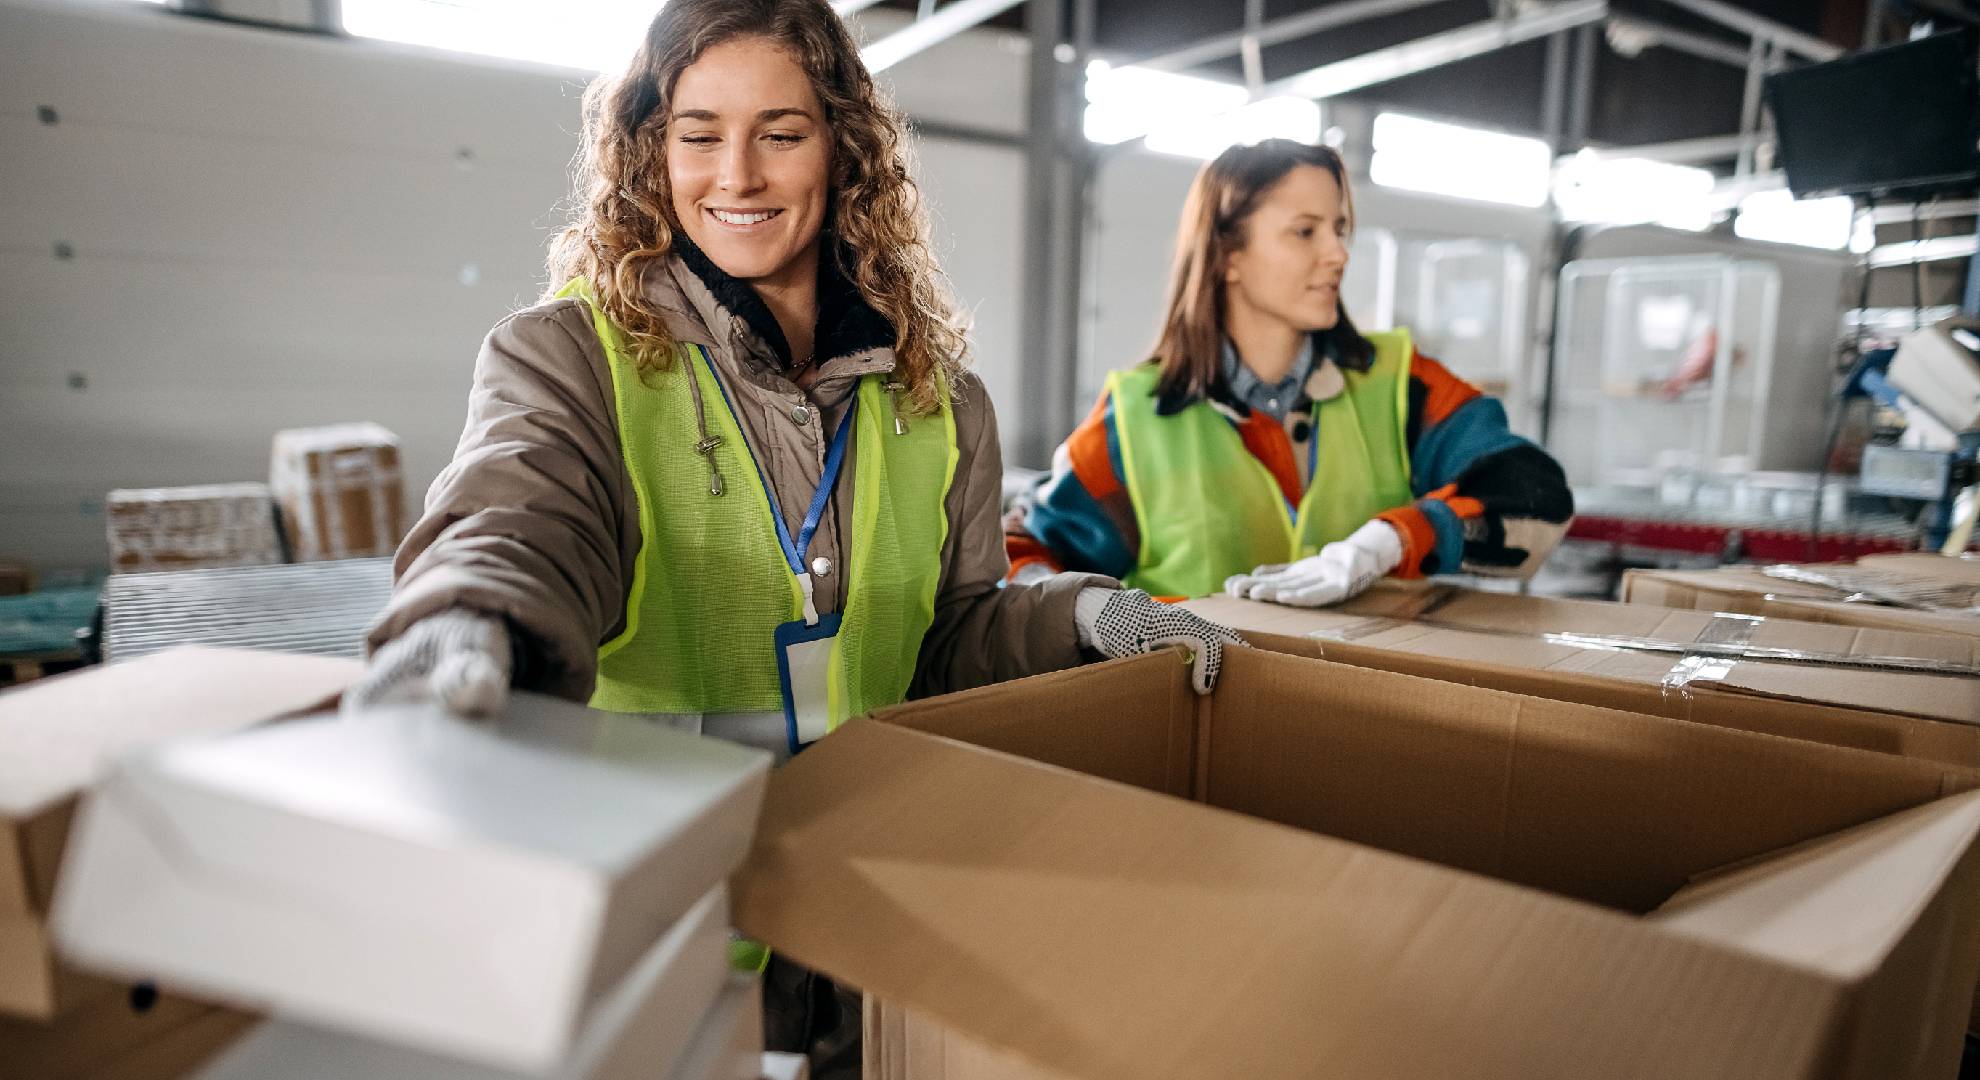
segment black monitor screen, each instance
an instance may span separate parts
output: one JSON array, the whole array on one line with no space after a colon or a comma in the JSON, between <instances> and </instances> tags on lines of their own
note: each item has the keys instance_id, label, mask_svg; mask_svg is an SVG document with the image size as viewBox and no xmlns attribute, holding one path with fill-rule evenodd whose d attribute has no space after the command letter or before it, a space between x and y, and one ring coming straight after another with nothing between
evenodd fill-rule
<instances>
[{"instance_id":1,"label":"black monitor screen","mask_svg":"<svg viewBox=\"0 0 1980 1080\"><path fill-rule=\"evenodd\" d=\"M1796 197L1837 194L1923 193L1970 183L1980 171L1980 124L1976 124L1975 40L1970 32L1943 34L1770 75L1766 83L1767 100L1775 118L1780 164Z\"/></svg>"}]
</instances>

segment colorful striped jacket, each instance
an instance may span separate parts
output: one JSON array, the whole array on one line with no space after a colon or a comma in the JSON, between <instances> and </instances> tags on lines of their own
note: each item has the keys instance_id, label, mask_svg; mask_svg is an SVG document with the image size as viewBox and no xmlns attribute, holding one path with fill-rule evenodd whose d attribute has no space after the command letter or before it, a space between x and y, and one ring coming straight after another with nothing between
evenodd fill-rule
<instances>
[{"instance_id":1,"label":"colorful striped jacket","mask_svg":"<svg viewBox=\"0 0 1980 1080\"><path fill-rule=\"evenodd\" d=\"M1403 537L1404 557L1394 574L1403 577L1455 572L1518 577L1531 574L1561 538L1573 513L1573 500L1562 469L1546 452L1511 431L1502 405L1419 352L1412 355L1407 434L1414 502L1378 514ZM1112 404L1104 392L1088 416L1055 452L1052 471L1006 517L1005 528L1012 580L1029 580L1041 574L1070 570L1124 577L1138 564L1140 548L1136 519L1125 482ZM1210 401L1236 428L1250 452L1270 471L1288 502L1297 504L1304 493L1311 409L1294 409L1283 423L1215 391ZM1326 462L1317 462L1318 482L1325 482Z\"/></svg>"}]
</instances>

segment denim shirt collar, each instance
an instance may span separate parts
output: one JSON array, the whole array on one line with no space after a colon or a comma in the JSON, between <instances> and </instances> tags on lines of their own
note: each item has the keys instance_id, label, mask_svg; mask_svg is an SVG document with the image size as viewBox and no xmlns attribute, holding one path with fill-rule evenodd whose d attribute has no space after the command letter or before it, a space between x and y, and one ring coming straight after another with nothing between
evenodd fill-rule
<instances>
[{"instance_id":1,"label":"denim shirt collar","mask_svg":"<svg viewBox=\"0 0 1980 1080\"><path fill-rule=\"evenodd\" d=\"M1315 365L1315 352L1312 336L1308 335L1302 341L1299 352L1283 380L1273 384L1264 384L1241 359L1233 343L1227 338L1223 339L1221 349L1221 370L1228 393L1235 402L1251 410L1260 411L1282 421L1304 401L1304 386Z\"/></svg>"}]
</instances>

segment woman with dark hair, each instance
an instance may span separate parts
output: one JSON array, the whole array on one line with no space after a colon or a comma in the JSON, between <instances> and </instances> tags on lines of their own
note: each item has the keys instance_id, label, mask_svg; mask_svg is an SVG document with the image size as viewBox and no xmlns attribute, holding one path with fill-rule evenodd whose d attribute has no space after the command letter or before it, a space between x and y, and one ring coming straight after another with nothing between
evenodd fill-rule
<instances>
[{"instance_id":1,"label":"woman with dark hair","mask_svg":"<svg viewBox=\"0 0 1980 1080\"><path fill-rule=\"evenodd\" d=\"M1573 503L1562 469L1543 451L1509 431L1502 406L1413 349L1407 330L1360 334L1340 302L1354 213L1346 171L1334 150L1282 140L1229 148L1200 171L1185 201L1167 307L1151 360L1113 375L1091 414L1056 451L1053 471L1006 528L1014 581L1046 580L1063 569L1107 574L1158 595L1202 596L1214 592L1304 606L1331 604L1356 594L1382 576L1458 572L1529 575L1564 533Z\"/></svg>"}]
</instances>

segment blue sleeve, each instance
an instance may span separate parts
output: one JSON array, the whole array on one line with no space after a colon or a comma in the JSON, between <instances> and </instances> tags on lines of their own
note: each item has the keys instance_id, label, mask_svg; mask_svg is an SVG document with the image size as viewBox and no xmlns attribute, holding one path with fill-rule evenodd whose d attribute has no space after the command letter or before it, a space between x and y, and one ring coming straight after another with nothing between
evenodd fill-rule
<instances>
[{"instance_id":1,"label":"blue sleeve","mask_svg":"<svg viewBox=\"0 0 1980 1080\"><path fill-rule=\"evenodd\" d=\"M1096 496L1081 479L1064 444L1055 455L1053 471L1039 481L1023 525L1025 532L1049 549L1065 570L1096 573L1123 579L1138 562L1138 545L1128 538L1133 529L1133 511L1120 477L1124 475L1110 402L1103 420L1112 488ZM1074 440L1085 433L1075 432Z\"/></svg>"},{"instance_id":2,"label":"blue sleeve","mask_svg":"<svg viewBox=\"0 0 1980 1080\"><path fill-rule=\"evenodd\" d=\"M1442 421L1422 432L1411 451L1411 484L1413 492L1419 497L1457 482L1476 464L1493 455L1515 447L1532 445L1529 441L1511 432L1502 404L1496 398L1480 396L1461 405Z\"/></svg>"}]
</instances>

